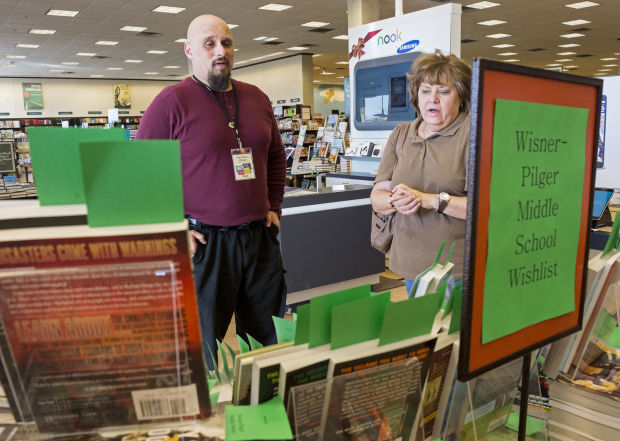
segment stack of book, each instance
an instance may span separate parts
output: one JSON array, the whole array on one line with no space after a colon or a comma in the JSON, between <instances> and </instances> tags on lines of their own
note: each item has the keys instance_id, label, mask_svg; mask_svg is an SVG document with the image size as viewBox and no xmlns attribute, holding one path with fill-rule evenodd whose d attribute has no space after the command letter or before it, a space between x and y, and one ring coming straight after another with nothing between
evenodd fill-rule
<instances>
[{"instance_id":1,"label":"stack of book","mask_svg":"<svg viewBox=\"0 0 620 441\"><path fill-rule=\"evenodd\" d=\"M551 410L549 422L549 434L551 440L600 441L620 440L620 396L578 386L565 378L561 377L557 380L549 380Z\"/></svg>"}]
</instances>

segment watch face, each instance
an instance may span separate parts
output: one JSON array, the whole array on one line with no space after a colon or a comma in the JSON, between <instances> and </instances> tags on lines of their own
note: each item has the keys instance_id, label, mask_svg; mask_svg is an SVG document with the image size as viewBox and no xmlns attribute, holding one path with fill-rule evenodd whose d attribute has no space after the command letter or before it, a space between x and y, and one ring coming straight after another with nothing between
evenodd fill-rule
<instances>
[{"instance_id":1,"label":"watch face","mask_svg":"<svg viewBox=\"0 0 620 441\"><path fill-rule=\"evenodd\" d=\"M442 192L439 195L439 199L443 201L449 201L450 199L450 195L448 193Z\"/></svg>"}]
</instances>

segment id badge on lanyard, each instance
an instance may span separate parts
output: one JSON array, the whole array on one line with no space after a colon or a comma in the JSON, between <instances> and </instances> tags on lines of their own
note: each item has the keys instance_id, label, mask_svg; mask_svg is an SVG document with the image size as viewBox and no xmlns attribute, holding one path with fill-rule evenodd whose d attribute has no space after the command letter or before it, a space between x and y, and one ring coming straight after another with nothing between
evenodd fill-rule
<instances>
[{"instance_id":1,"label":"id badge on lanyard","mask_svg":"<svg viewBox=\"0 0 620 441\"><path fill-rule=\"evenodd\" d=\"M240 148L231 150L235 180L237 181L254 180L256 177L251 148L245 148L240 145Z\"/></svg>"}]
</instances>

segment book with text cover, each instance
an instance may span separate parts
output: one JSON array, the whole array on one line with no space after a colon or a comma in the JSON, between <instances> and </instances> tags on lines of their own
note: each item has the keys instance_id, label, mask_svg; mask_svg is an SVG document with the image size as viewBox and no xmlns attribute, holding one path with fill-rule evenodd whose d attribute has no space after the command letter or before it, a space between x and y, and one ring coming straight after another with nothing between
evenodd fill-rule
<instances>
[{"instance_id":1,"label":"book with text cover","mask_svg":"<svg viewBox=\"0 0 620 441\"><path fill-rule=\"evenodd\" d=\"M291 346L281 350L269 352L253 358L251 370L250 404L254 405L266 402L278 394L278 390L280 367L280 362L284 356L299 356L305 348L305 346L292 346L294 342L289 342Z\"/></svg>"},{"instance_id":2,"label":"book with text cover","mask_svg":"<svg viewBox=\"0 0 620 441\"><path fill-rule=\"evenodd\" d=\"M430 364L436 341L436 336L429 334L399 341L378 347L378 340L355 344L335 351L330 358L321 427L324 440L362 440L367 434L368 424L373 430L388 431L397 438L408 439L414 437L420 416L420 406ZM390 410L380 411L369 404L374 401L385 404ZM351 406L357 407L357 411L351 412ZM397 371L402 369L406 373L399 374ZM394 400L400 401L401 405L396 405ZM386 382L392 387L384 387Z\"/></svg>"},{"instance_id":3,"label":"book with text cover","mask_svg":"<svg viewBox=\"0 0 620 441\"><path fill-rule=\"evenodd\" d=\"M435 436L436 431L438 432L444 416L446 400L442 403L442 399L444 389L450 389L454 381L458 358L458 345L459 333L451 334L439 334L436 346L431 358L428 377L423 400L423 416L421 422L424 439L429 439L433 433L432 439L436 439L440 437L439 435Z\"/></svg>"},{"instance_id":4,"label":"book with text cover","mask_svg":"<svg viewBox=\"0 0 620 441\"><path fill-rule=\"evenodd\" d=\"M1 361L16 367L17 375L9 379L19 392L17 399L30 409L41 432L65 433L91 430L98 427L119 426L157 421L191 421L210 416L210 404L188 245L186 221L175 223L93 228L83 225L79 226L5 230L0 231L0 316L6 337Z\"/></svg>"}]
</instances>

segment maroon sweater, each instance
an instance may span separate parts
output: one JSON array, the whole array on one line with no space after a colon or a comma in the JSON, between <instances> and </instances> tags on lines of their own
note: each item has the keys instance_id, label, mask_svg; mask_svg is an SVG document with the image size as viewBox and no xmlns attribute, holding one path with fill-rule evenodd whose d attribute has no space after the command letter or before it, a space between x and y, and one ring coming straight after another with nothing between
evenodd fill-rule
<instances>
[{"instance_id":1,"label":"maroon sweater","mask_svg":"<svg viewBox=\"0 0 620 441\"><path fill-rule=\"evenodd\" d=\"M243 146L252 150L256 179L244 181L235 181L231 150L238 148L235 131L228 126L228 119L209 91L189 77L179 83L165 88L153 101L143 116L136 139L176 139L180 140L185 213L205 223L213 225L236 225L265 218L269 210L279 211L283 198L286 169L285 152L270 101L266 95L255 86L238 81L234 81L239 103L239 132ZM231 116L235 116L235 101L233 92L215 92Z\"/></svg>"}]
</instances>

